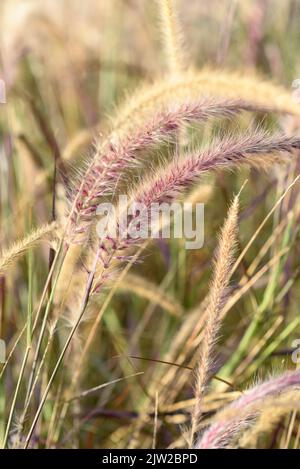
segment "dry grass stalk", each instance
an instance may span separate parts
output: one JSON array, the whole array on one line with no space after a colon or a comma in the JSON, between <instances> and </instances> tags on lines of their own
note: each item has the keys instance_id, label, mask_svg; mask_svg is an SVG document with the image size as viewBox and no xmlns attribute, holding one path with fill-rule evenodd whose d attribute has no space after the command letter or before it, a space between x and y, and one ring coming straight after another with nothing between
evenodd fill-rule
<instances>
[{"instance_id":1,"label":"dry grass stalk","mask_svg":"<svg viewBox=\"0 0 300 469\"><path fill-rule=\"evenodd\" d=\"M168 64L170 76L176 76L183 69L184 59L182 48L182 42L183 42L181 29L179 23L179 21L174 4L175 0L157 0L159 5L161 25L161 33L165 50L165 59Z\"/></svg>"},{"instance_id":2,"label":"dry grass stalk","mask_svg":"<svg viewBox=\"0 0 300 469\"><path fill-rule=\"evenodd\" d=\"M264 400L270 396L274 396L300 386L300 371L288 372L264 382L254 387L242 395L242 397L235 401L222 411L219 412L216 417L216 423L213 423L204 433L197 443L195 447L200 449L211 448L219 448L226 447L231 441L235 437L244 429L248 427L253 419L258 414L258 406L262 407L264 404Z\"/></svg>"},{"instance_id":3,"label":"dry grass stalk","mask_svg":"<svg viewBox=\"0 0 300 469\"><path fill-rule=\"evenodd\" d=\"M22 239L17 241L12 245L1 252L0 263L0 275L4 274L12 265L30 249L36 246L40 242L45 239L54 232L57 226L55 222L47 225L42 226L34 230Z\"/></svg>"},{"instance_id":4,"label":"dry grass stalk","mask_svg":"<svg viewBox=\"0 0 300 469\"><path fill-rule=\"evenodd\" d=\"M211 372L213 361L213 351L221 323L220 314L226 298L230 276L230 272L233 262L237 239L238 223L239 196L235 196L229 209L228 214L223 227L221 231L217 251L215 257L213 278L211 282L208 303L206 311L207 317L204 327L204 333L200 349L197 353L199 357L198 362L195 368L195 396L196 402L192 414L191 447L201 418L203 397Z\"/></svg>"}]
</instances>

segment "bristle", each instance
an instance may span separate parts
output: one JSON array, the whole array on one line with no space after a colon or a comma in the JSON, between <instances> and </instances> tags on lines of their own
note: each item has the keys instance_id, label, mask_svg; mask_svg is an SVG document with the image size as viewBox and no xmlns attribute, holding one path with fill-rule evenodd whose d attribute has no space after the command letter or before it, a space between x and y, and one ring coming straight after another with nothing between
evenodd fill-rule
<instances>
[{"instance_id":1,"label":"bristle","mask_svg":"<svg viewBox=\"0 0 300 469\"><path fill-rule=\"evenodd\" d=\"M219 448L227 446L232 438L242 431L257 414L258 410L256 404L259 403L262 408L266 397L273 395L277 395L285 391L300 385L300 373L298 370L293 372L287 372L279 376L266 381L261 384L254 387L245 393L239 398L218 414L216 423L212 424L206 431L194 447L201 449L210 448Z\"/></svg>"},{"instance_id":2,"label":"bristle","mask_svg":"<svg viewBox=\"0 0 300 469\"><path fill-rule=\"evenodd\" d=\"M192 446L202 412L202 401L206 386L210 376L213 360L213 350L221 324L220 314L226 297L230 277L230 273L233 262L237 240L239 200L237 195L233 200L229 209L228 214L221 232L214 263L214 272L210 287L210 291L207 308L207 319L204 325L204 334L200 349L197 353L196 367L194 372L195 376L195 397L196 401L192 415L191 446Z\"/></svg>"},{"instance_id":3,"label":"bristle","mask_svg":"<svg viewBox=\"0 0 300 469\"><path fill-rule=\"evenodd\" d=\"M174 0L157 0L160 12L162 42L165 50L165 59L171 76L175 76L183 70L184 66L184 57L182 43L183 43L182 34L177 13L175 7Z\"/></svg>"}]
</instances>

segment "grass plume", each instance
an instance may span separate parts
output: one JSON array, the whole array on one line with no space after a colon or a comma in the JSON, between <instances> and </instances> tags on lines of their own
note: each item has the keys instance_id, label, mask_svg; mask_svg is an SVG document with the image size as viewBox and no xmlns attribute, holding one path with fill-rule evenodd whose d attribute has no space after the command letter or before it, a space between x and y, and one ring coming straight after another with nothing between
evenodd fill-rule
<instances>
[{"instance_id":1,"label":"grass plume","mask_svg":"<svg viewBox=\"0 0 300 469\"><path fill-rule=\"evenodd\" d=\"M161 31L162 41L164 46L166 63L168 64L170 76L175 76L182 71L184 64L184 57L182 45L183 41L181 28L175 6L175 0L157 0L159 6L161 26Z\"/></svg>"},{"instance_id":2,"label":"grass plume","mask_svg":"<svg viewBox=\"0 0 300 469\"><path fill-rule=\"evenodd\" d=\"M0 363L0 446L7 448L165 448L172 449L257 447L300 448L299 370L287 372L299 359L299 283L300 193L299 189L300 119L300 92L295 51L299 42L300 11L293 0L242 2L209 2L174 0L90 0L81 6L77 0L67 2L3 0L1 4L1 97L0 141ZM104 218L102 202L115 210L117 231L100 234L99 227ZM248 182L243 191L243 203L240 209L238 191L246 177ZM127 207L125 224L119 196L126 196ZM259 375L265 380L246 391ZM42 226L41 220L55 219L57 223ZM194 248L200 234L202 247ZM109 228L114 228L115 217L109 220Z\"/></svg>"}]
</instances>

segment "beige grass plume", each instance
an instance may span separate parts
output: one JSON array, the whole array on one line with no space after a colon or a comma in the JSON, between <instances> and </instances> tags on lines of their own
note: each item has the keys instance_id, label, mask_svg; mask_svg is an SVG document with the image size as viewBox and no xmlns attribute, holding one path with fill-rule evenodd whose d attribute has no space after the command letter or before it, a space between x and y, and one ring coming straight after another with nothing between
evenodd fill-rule
<instances>
[{"instance_id":1,"label":"beige grass plume","mask_svg":"<svg viewBox=\"0 0 300 469\"><path fill-rule=\"evenodd\" d=\"M56 223L52 223L47 225L42 226L34 230L22 239L17 241L9 247L2 251L0 259L0 276L6 271L21 257L30 249L34 247L41 241L45 239L49 234L53 233L56 227Z\"/></svg>"},{"instance_id":2,"label":"beige grass plume","mask_svg":"<svg viewBox=\"0 0 300 469\"><path fill-rule=\"evenodd\" d=\"M183 67L184 62L182 46L182 32L180 26L178 17L175 6L175 0L158 0L159 10L160 10L161 32L165 53L165 59L168 66L170 76L174 76L181 72Z\"/></svg>"}]
</instances>

